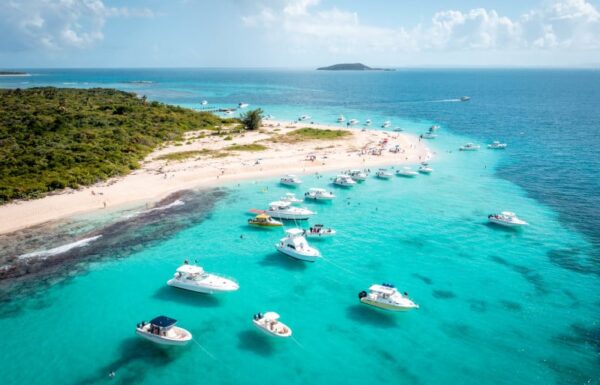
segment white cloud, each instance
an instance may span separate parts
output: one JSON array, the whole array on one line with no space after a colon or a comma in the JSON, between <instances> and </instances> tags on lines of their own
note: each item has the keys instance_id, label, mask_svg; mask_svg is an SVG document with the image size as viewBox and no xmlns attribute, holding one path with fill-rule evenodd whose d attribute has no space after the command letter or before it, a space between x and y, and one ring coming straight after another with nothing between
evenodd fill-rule
<instances>
[{"instance_id":1,"label":"white cloud","mask_svg":"<svg viewBox=\"0 0 600 385\"><path fill-rule=\"evenodd\" d=\"M125 7L107 7L102 0L58 0L54 1L40 0L11 0L3 5L0 15L0 32L5 38L0 40L0 48L7 50L22 50L40 48L57 49L73 47L80 48L88 46L103 39L103 28L107 20L112 17L153 17L153 12L147 9L132 9Z\"/></svg>"},{"instance_id":2,"label":"white cloud","mask_svg":"<svg viewBox=\"0 0 600 385\"><path fill-rule=\"evenodd\" d=\"M362 54L381 52L425 52L503 50L525 50L529 49L548 50L587 50L600 48L600 12L585 0L561 0L546 7L534 9L516 18L510 18L490 9L479 8L466 11L446 10L435 13L429 22L411 26L384 27L362 23L357 13L336 8L322 9L318 0L290 0L286 2L276 1L254 14L243 17L244 24L249 27L268 29L271 38L280 40L293 52L323 49L333 54L355 52Z\"/></svg>"}]
</instances>

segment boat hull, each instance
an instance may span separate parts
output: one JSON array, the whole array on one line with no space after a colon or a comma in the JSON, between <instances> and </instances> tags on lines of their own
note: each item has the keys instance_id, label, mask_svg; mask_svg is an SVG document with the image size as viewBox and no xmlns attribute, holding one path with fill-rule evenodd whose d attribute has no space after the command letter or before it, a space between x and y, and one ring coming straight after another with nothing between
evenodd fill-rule
<instances>
[{"instance_id":1,"label":"boat hull","mask_svg":"<svg viewBox=\"0 0 600 385\"><path fill-rule=\"evenodd\" d=\"M276 247L279 252L295 259L296 259L308 262L314 262L320 258L320 254L314 255L308 255L299 253L292 250L286 247L282 247L278 244L276 244Z\"/></svg>"},{"instance_id":2,"label":"boat hull","mask_svg":"<svg viewBox=\"0 0 600 385\"><path fill-rule=\"evenodd\" d=\"M527 225L527 223L523 222L522 223L516 222L508 222L500 220L493 218L488 218L488 221L493 224L501 226L513 228L517 228L522 227Z\"/></svg>"},{"instance_id":3,"label":"boat hull","mask_svg":"<svg viewBox=\"0 0 600 385\"><path fill-rule=\"evenodd\" d=\"M286 325L280 322L279 323L285 327L286 327L288 332L282 334L274 332L265 327L260 323L255 320L253 320L254 325L262 332L267 335L280 338L286 338L291 336L292 332L290 328Z\"/></svg>"},{"instance_id":4,"label":"boat hull","mask_svg":"<svg viewBox=\"0 0 600 385\"><path fill-rule=\"evenodd\" d=\"M334 231L326 233L313 233L307 232L304 236L307 238L326 238L334 236L337 233Z\"/></svg>"},{"instance_id":5,"label":"boat hull","mask_svg":"<svg viewBox=\"0 0 600 385\"><path fill-rule=\"evenodd\" d=\"M176 279L170 279L167 283L167 285L181 289L195 292L207 294L211 294L223 292L230 292L235 291L239 289L239 287L235 286L221 288L219 287L212 287L214 286L209 287L196 285L192 285L181 282Z\"/></svg>"},{"instance_id":6,"label":"boat hull","mask_svg":"<svg viewBox=\"0 0 600 385\"><path fill-rule=\"evenodd\" d=\"M365 297L366 298L361 298L360 301L364 304L390 311L401 312L409 311L414 309L418 307L414 306L402 306L389 304L371 300Z\"/></svg>"},{"instance_id":7,"label":"boat hull","mask_svg":"<svg viewBox=\"0 0 600 385\"><path fill-rule=\"evenodd\" d=\"M183 346L187 344L192 338L192 334L186 331L187 337L183 339L173 339L153 334L143 331L139 329L136 329L136 334L141 337L147 340L161 345L172 346Z\"/></svg>"},{"instance_id":8,"label":"boat hull","mask_svg":"<svg viewBox=\"0 0 600 385\"><path fill-rule=\"evenodd\" d=\"M335 198L334 197L328 196L311 196L308 195L304 198L316 201L331 201Z\"/></svg>"},{"instance_id":9,"label":"boat hull","mask_svg":"<svg viewBox=\"0 0 600 385\"><path fill-rule=\"evenodd\" d=\"M270 215L272 217L277 219L290 220L308 220L309 218L312 214L298 214L284 213L273 211L266 211L266 214Z\"/></svg>"},{"instance_id":10,"label":"boat hull","mask_svg":"<svg viewBox=\"0 0 600 385\"><path fill-rule=\"evenodd\" d=\"M301 184L301 182L282 181L280 181L280 184L288 186L294 186L292 187L300 186Z\"/></svg>"}]
</instances>

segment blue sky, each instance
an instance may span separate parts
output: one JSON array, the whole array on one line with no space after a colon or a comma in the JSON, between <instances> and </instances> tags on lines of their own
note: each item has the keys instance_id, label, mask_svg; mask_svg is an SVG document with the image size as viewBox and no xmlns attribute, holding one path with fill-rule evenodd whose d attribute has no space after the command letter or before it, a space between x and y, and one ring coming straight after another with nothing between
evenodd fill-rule
<instances>
[{"instance_id":1,"label":"blue sky","mask_svg":"<svg viewBox=\"0 0 600 385\"><path fill-rule=\"evenodd\" d=\"M478 0L441 1L393 0L141 0L4 0L0 17L0 68L47 67L311 67L341 62L363 62L370 65L393 66L600 66L600 7L597 1L581 0L520 1Z\"/></svg>"}]
</instances>

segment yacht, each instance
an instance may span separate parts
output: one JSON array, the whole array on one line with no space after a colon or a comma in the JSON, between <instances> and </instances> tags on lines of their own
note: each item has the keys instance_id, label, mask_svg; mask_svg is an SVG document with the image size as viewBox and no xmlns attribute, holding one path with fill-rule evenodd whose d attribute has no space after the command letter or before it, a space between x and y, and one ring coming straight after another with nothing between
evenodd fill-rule
<instances>
[{"instance_id":1,"label":"yacht","mask_svg":"<svg viewBox=\"0 0 600 385\"><path fill-rule=\"evenodd\" d=\"M419 308L419 305L415 304L408 296L406 292L403 294L398 291L393 285L384 283L380 285L376 284L370 286L368 294L366 291L361 291L358 295L360 301L365 304L392 311L406 311Z\"/></svg>"},{"instance_id":2,"label":"yacht","mask_svg":"<svg viewBox=\"0 0 600 385\"><path fill-rule=\"evenodd\" d=\"M396 170L396 175L410 178L414 177L418 175L418 173L414 171L409 167L403 167L400 169Z\"/></svg>"},{"instance_id":3,"label":"yacht","mask_svg":"<svg viewBox=\"0 0 600 385\"><path fill-rule=\"evenodd\" d=\"M372 123L371 119L367 119L365 122L365 126L370 126Z\"/></svg>"},{"instance_id":4,"label":"yacht","mask_svg":"<svg viewBox=\"0 0 600 385\"><path fill-rule=\"evenodd\" d=\"M494 141L486 147L490 148L488 149L506 149L507 145L506 143L501 143L498 141Z\"/></svg>"},{"instance_id":5,"label":"yacht","mask_svg":"<svg viewBox=\"0 0 600 385\"><path fill-rule=\"evenodd\" d=\"M201 105L208 105L208 101L206 100L202 100L201 103Z\"/></svg>"},{"instance_id":6,"label":"yacht","mask_svg":"<svg viewBox=\"0 0 600 385\"><path fill-rule=\"evenodd\" d=\"M284 202L288 202L292 204L299 203L303 202L303 199L300 199L296 197L294 193L291 193L289 192L284 195L286 196L281 197L280 200Z\"/></svg>"},{"instance_id":7,"label":"yacht","mask_svg":"<svg viewBox=\"0 0 600 385\"><path fill-rule=\"evenodd\" d=\"M274 219L270 216L266 214L259 214L254 218L252 218L248 219L248 224L253 226L266 227L279 227L283 226L283 223Z\"/></svg>"},{"instance_id":8,"label":"yacht","mask_svg":"<svg viewBox=\"0 0 600 385\"><path fill-rule=\"evenodd\" d=\"M384 122L381 127L383 128L387 128L391 126L391 122L388 120Z\"/></svg>"},{"instance_id":9,"label":"yacht","mask_svg":"<svg viewBox=\"0 0 600 385\"><path fill-rule=\"evenodd\" d=\"M239 108L245 108L249 106L249 104L247 103L240 102L238 105Z\"/></svg>"},{"instance_id":10,"label":"yacht","mask_svg":"<svg viewBox=\"0 0 600 385\"><path fill-rule=\"evenodd\" d=\"M390 172L386 169L379 169L376 173L376 177L382 179L389 179L392 177L392 173Z\"/></svg>"},{"instance_id":11,"label":"yacht","mask_svg":"<svg viewBox=\"0 0 600 385\"><path fill-rule=\"evenodd\" d=\"M339 123L343 123L345 121L345 117L342 115L341 115L337 118L337 122Z\"/></svg>"},{"instance_id":12,"label":"yacht","mask_svg":"<svg viewBox=\"0 0 600 385\"><path fill-rule=\"evenodd\" d=\"M425 162L424 162L419 166L418 171L419 173L426 174L430 174L433 172L433 168L432 168Z\"/></svg>"},{"instance_id":13,"label":"yacht","mask_svg":"<svg viewBox=\"0 0 600 385\"><path fill-rule=\"evenodd\" d=\"M476 151L480 149L480 146L472 143L466 143L466 144L460 147L459 150L462 151Z\"/></svg>"},{"instance_id":14,"label":"yacht","mask_svg":"<svg viewBox=\"0 0 600 385\"><path fill-rule=\"evenodd\" d=\"M298 177L292 174L288 174L280 179L280 183L284 185L291 186L298 186L302 184L302 180Z\"/></svg>"},{"instance_id":15,"label":"yacht","mask_svg":"<svg viewBox=\"0 0 600 385\"><path fill-rule=\"evenodd\" d=\"M333 178L333 184L344 187L352 187L357 184L356 183L350 175L342 174L340 174Z\"/></svg>"},{"instance_id":16,"label":"yacht","mask_svg":"<svg viewBox=\"0 0 600 385\"><path fill-rule=\"evenodd\" d=\"M359 182L360 181L364 181L367 179L368 175L366 172L356 169L352 169L354 170L349 170L347 174L349 176L355 181Z\"/></svg>"},{"instance_id":17,"label":"yacht","mask_svg":"<svg viewBox=\"0 0 600 385\"><path fill-rule=\"evenodd\" d=\"M282 238L275 246L278 251L291 257L297 259L309 262L313 262L320 258L321 256L320 252L316 249L308 245L308 243L304 237L304 229L293 228L286 230L286 237Z\"/></svg>"},{"instance_id":18,"label":"yacht","mask_svg":"<svg viewBox=\"0 0 600 385\"><path fill-rule=\"evenodd\" d=\"M304 121L309 120L312 118L308 115L303 115L298 118L299 121Z\"/></svg>"},{"instance_id":19,"label":"yacht","mask_svg":"<svg viewBox=\"0 0 600 385\"><path fill-rule=\"evenodd\" d=\"M434 139L439 135L432 133L434 132L426 132L421 135L421 138L426 139Z\"/></svg>"},{"instance_id":20,"label":"yacht","mask_svg":"<svg viewBox=\"0 0 600 385\"><path fill-rule=\"evenodd\" d=\"M515 213L506 211L504 211L499 214L490 214L488 217L489 222L499 225L509 227L520 227L528 225L528 223L518 218Z\"/></svg>"},{"instance_id":21,"label":"yacht","mask_svg":"<svg viewBox=\"0 0 600 385\"><path fill-rule=\"evenodd\" d=\"M336 234L336 230L335 230L331 228L325 228L324 225L320 224L315 224L315 225L304 231L303 235L307 238L322 238L334 236Z\"/></svg>"},{"instance_id":22,"label":"yacht","mask_svg":"<svg viewBox=\"0 0 600 385\"><path fill-rule=\"evenodd\" d=\"M280 219L291 220L306 220L315 213L307 209L298 207L291 206L290 202L275 201L277 202L271 202L268 209L263 212L268 215L274 218Z\"/></svg>"},{"instance_id":23,"label":"yacht","mask_svg":"<svg viewBox=\"0 0 600 385\"><path fill-rule=\"evenodd\" d=\"M167 281L167 285L179 288L196 292L211 294L219 292L227 292L236 291L239 289L239 285L233 280L209 273L205 272L203 268L200 266L185 263L179 267L174 275L174 277Z\"/></svg>"},{"instance_id":24,"label":"yacht","mask_svg":"<svg viewBox=\"0 0 600 385\"><path fill-rule=\"evenodd\" d=\"M356 119L350 119L348 122L349 125L356 125L360 122Z\"/></svg>"},{"instance_id":25,"label":"yacht","mask_svg":"<svg viewBox=\"0 0 600 385\"><path fill-rule=\"evenodd\" d=\"M461 98L460 96L460 101L465 102L465 101L469 101L471 98L468 96L462 96Z\"/></svg>"},{"instance_id":26,"label":"yacht","mask_svg":"<svg viewBox=\"0 0 600 385\"><path fill-rule=\"evenodd\" d=\"M280 316L278 313L272 312L267 312L265 313L258 313L253 316L253 321L254 325L267 334L278 337L290 337L292 334L292 330L286 325L279 320Z\"/></svg>"},{"instance_id":27,"label":"yacht","mask_svg":"<svg viewBox=\"0 0 600 385\"><path fill-rule=\"evenodd\" d=\"M149 322L143 321L137 324L136 330L136 334L146 339L159 344L168 345L186 345L192 338L192 334L188 331L182 328L175 326L177 320L164 316L158 316Z\"/></svg>"},{"instance_id":28,"label":"yacht","mask_svg":"<svg viewBox=\"0 0 600 385\"><path fill-rule=\"evenodd\" d=\"M328 201L332 200L336 197L335 196L332 192L329 192L324 189L320 188L310 188L309 191L305 193L305 199L319 200Z\"/></svg>"}]
</instances>

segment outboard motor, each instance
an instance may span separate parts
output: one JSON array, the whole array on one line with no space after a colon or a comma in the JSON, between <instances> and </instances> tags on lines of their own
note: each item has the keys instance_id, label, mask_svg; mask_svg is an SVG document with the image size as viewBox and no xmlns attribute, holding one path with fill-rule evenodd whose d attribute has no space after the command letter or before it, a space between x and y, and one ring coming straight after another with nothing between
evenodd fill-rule
<instances>
[{"instance_id":1,"label":"outboard motor","mask_svg":"<svg viewBox=\"0 0 600 385\"><path fill-rule=\"evenodd\" d=\"M361 299L367 296L367 292L365 291L361 291L360 293L359 291L358 298Z\"/></svg>"}]
</instances>

